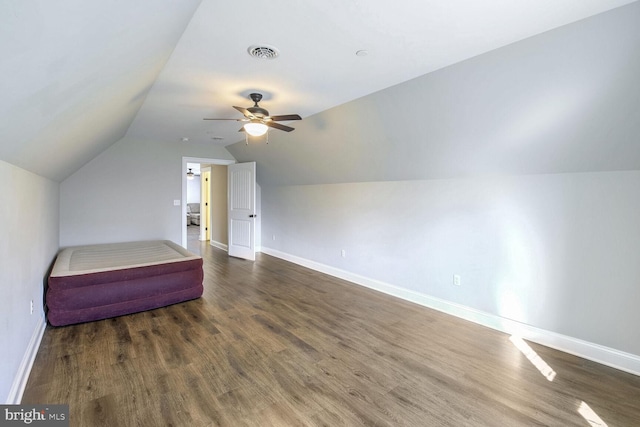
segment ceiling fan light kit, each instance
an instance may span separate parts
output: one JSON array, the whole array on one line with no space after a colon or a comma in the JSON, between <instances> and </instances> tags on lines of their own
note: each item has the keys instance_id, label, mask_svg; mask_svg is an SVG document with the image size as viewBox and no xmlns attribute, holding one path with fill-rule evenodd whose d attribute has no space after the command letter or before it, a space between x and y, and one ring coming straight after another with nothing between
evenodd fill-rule
<instances>
[{"instance_id":1,"label":"ceiling fan light kit","mask_svg":"<svg viewBox=\"0 0 640 427\"><path fill-rule=\"evenodd\" d=\"M251 122L247 123L243 126L245 132L252 136L261 136L265 134L268 130L268 126L258 120L252 120Z\"/></svg>"}]
</instances>

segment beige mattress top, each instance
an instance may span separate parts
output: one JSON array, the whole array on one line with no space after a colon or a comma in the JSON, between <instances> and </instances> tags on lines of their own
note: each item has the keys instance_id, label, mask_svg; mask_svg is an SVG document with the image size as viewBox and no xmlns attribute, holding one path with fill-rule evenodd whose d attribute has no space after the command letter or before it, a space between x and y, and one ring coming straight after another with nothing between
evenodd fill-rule
<instances>
[{"instance_id":1,"label":"beige mattress top","mask_svg":"<svg viewBox=\"0 0 640 427\"><path fill-rule=\"evenodd\" d=\"M52 277L68 276L92 273L161 264L170 262L183 261L200 258L182 247L170 241L164 240L154 241L130 242L72 247L64 249L59 253L51 273Z\"/></svg>"}]
</instances>

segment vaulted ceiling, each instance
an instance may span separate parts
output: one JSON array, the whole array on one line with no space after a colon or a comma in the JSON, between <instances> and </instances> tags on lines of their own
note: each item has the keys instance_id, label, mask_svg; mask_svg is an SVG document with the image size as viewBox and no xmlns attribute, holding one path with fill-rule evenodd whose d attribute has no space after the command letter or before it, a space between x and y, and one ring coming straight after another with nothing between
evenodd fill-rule
<instances>
[{"instance_id":1,"label":"vaulted ceiling","mask_svg":"<svg viewBox=\"0 0 640 427\"><path fill-rule=\"evenodd\" d=\"M260 185L300 185L360 182L459 178L483 176L596 172L640 169L640 60L640 3L636 3L543 33L449 66L305 118L292 133L272 131L268 146L262 137L231 145L226 148L238 161L257 161Z\"/></svg>"},{"instance_id":2,"label":"vaulted ceiling","mask_svg":"<svg viewBox=\"0 0 640 427\"><path fill-rule=\"evenodd\" d=\"M37 1L5 0L0 5L0 159L60 182L124 136L175 141L185 137L194 142L228 145L241 140L236 122L205 122L202 117L238 117L231 105L250 106L247 95L255 90L266 95L261 105L276 114L299 113L311 124L290 123L294 126L322 127L317 114L330 109L336 114L349 114L354 120L338 119L336 123L367 123L367 116L354 111L353 106L372 107L368 100L345 107L340 105L544 32L627 4L631 0L531 0L516 2L505 0L460 0L444 1L407 0L391 5L386 1L331 0L313 1L274 0L267 5L258 1L182 0L89 2L80 0ZM389 106L391 114L386 123L373 123L371 128L380 130L366 138L392 135L391 140L413 138L406 133L406 124L424 120L426 97L439 96L436 92L417 92L414 103ZM247 48L260 43L276 47L281 53L276 60L258 60L248 55ZM360 50L368 51L366 56L355 55ZM440 150L438 144L426 150ZM237 157L247 156L236 149ZM437 114L425 120L437 120Z\"/></svg>"},{"instance_id":3,"label":"vaulted ceiling","mask_svg":"<svg viewBox=\"0 0 640 427\"><path fill-rule=\"evenodd\" d=\"M9 0L0 2L0 159L54 180L61 181L124 136L199 5L199 0L149 2L122 0L102 2L76 0L46 1Z\"/></svg>"}]
</instances>

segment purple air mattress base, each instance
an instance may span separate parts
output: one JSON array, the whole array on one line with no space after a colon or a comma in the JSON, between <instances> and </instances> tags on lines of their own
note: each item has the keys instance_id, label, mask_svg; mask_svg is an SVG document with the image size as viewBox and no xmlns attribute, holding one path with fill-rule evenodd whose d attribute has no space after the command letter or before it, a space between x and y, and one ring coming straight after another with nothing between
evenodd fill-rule
<instances>
[{"instance_id":1,"label":"purple air mattress base","mask_svg":"<svg viewBox=\"0 0 640 427\"><path fill-rule=\"evenodd\" d=\"M202 258L196 256L171 242L155 241L148 244L165 245L164 249L178 253L175 257L155 262L147 259L138 266L133 262L124 262L124 266L111 265L108 269L98 268L90 272L70 271L68 265L57 266L58 262L70 264L73 255L59 256L53 271L48 280L48 287L46 295L47 315L49 321L54 327L103 319L157 308L201 297L203 290L203 281ZM117 249L115 244L108 245L109 251ZM89 247L82 247L92 249L101 247L97 245ZM137 251L141 242L136 242Z\"/></svg>"}]
</instances>

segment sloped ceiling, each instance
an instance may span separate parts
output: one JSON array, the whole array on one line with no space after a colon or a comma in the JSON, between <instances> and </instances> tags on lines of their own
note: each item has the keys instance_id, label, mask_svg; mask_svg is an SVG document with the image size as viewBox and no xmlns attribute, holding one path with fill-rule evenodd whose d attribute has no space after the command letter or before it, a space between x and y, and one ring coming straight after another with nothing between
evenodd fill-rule
<instances>
[{"instance_id":1,"label":"sloped ceiling","mask_svg":"<svg viewBox=\"0 0 640 427\"><path fill-rule=\"evenodd\" d=\"M202 121L203 117L226 118L242 117L232 106L251 107L248 95L255 91L265 95L260 105L274 114L298 113L304 118L355 99L497 48L540 33L628 3L628 0L527 0L514 2L509 0L405 0L391 4L386 0L272 0L266 8L263 1L228 1L204 0L192 20L133 123L128 134L146 138L165 138L175 141L187 136L192 143L209 143L227 146L245 138L237 132L241 124L233 121ZM258 60L249 56L246 49L255 44L273 46L281 51L276 60ZM356 56L358 50L367 50L368 56Z\"/></svg>"},{"instance_id":2,"label":"sloped ceiling","mask_svg":"<svg viewBox=\"0 0 640 427\"><path fill-rule=\"evenodd\" d=\"M306 118L289 134L272 131L268 146L263 138L234 144L226 148L238 161L257 161L259 182L263 185L294 185L373 181L432 179L485 175L585 172L640 169L640 3L634 3L527 39L450 66Z\"/></svg>"},{"instance_id":3,"label":"sloped ceiling","mask_svg":"<svg viewBox=\"0 0 640 427\"><path fill-rule=\"evenodd\" d=\"M0 159L54 180L61 181L108 147L123 137L201 0L163 0L151 2L144 0L118 0L102 1L68 0L43 1L4 0L0 4Z\"/></svg>"},{"instance_id":4,"label":"sloped ceiling","mask_svg":"<svg viewBox=\"0 0 640 427\"><path fill-rule=\"evenodd\" d=\"M575 21L630 3L626 0L528 0L516 2L505 0L407 0L390 6L389 1L329 0L275 0L267 4L254 0L240 2L213 0L150 1L138 0L100 2L76 0L36 1L6 0L0 3L0 159L55 180L62 180L124 136L177 141L187 136L192 144L216 144L225 146L240 140L237 122L204 122L202 117L238 117L232 105L249 106L247 95L254 90L265 94L263 106L275 114L300 113L305 119L377 91ZM428 121L423 105L434 93L426 92L393 108L391 116L374 124L382 129L372 136L387 134L394 141L408 138L406 116ZM280 48L281 56L275 61L260 61L250 57L246 49L253 44L267 44ZM298 131L291 135L273 133L273 143L298 140L306 134ZM347 106L345 112L356 115L347 124L372 118ZM320 126L313 119L294 124L301 129ZM335 141L334 150L353 150L347 141ZM304 144L323 136L307 131ZM365 133L351 138L361 141L370 137ZM354 54L364 48L369 54L363 57ZM380 149L394 152L397 147L387 146ZM323 125L342 126L341 120ZM429 142L426 150L439 150ZM330 132L345 133L349 127Z\"/></svg>"}]
</instances>

